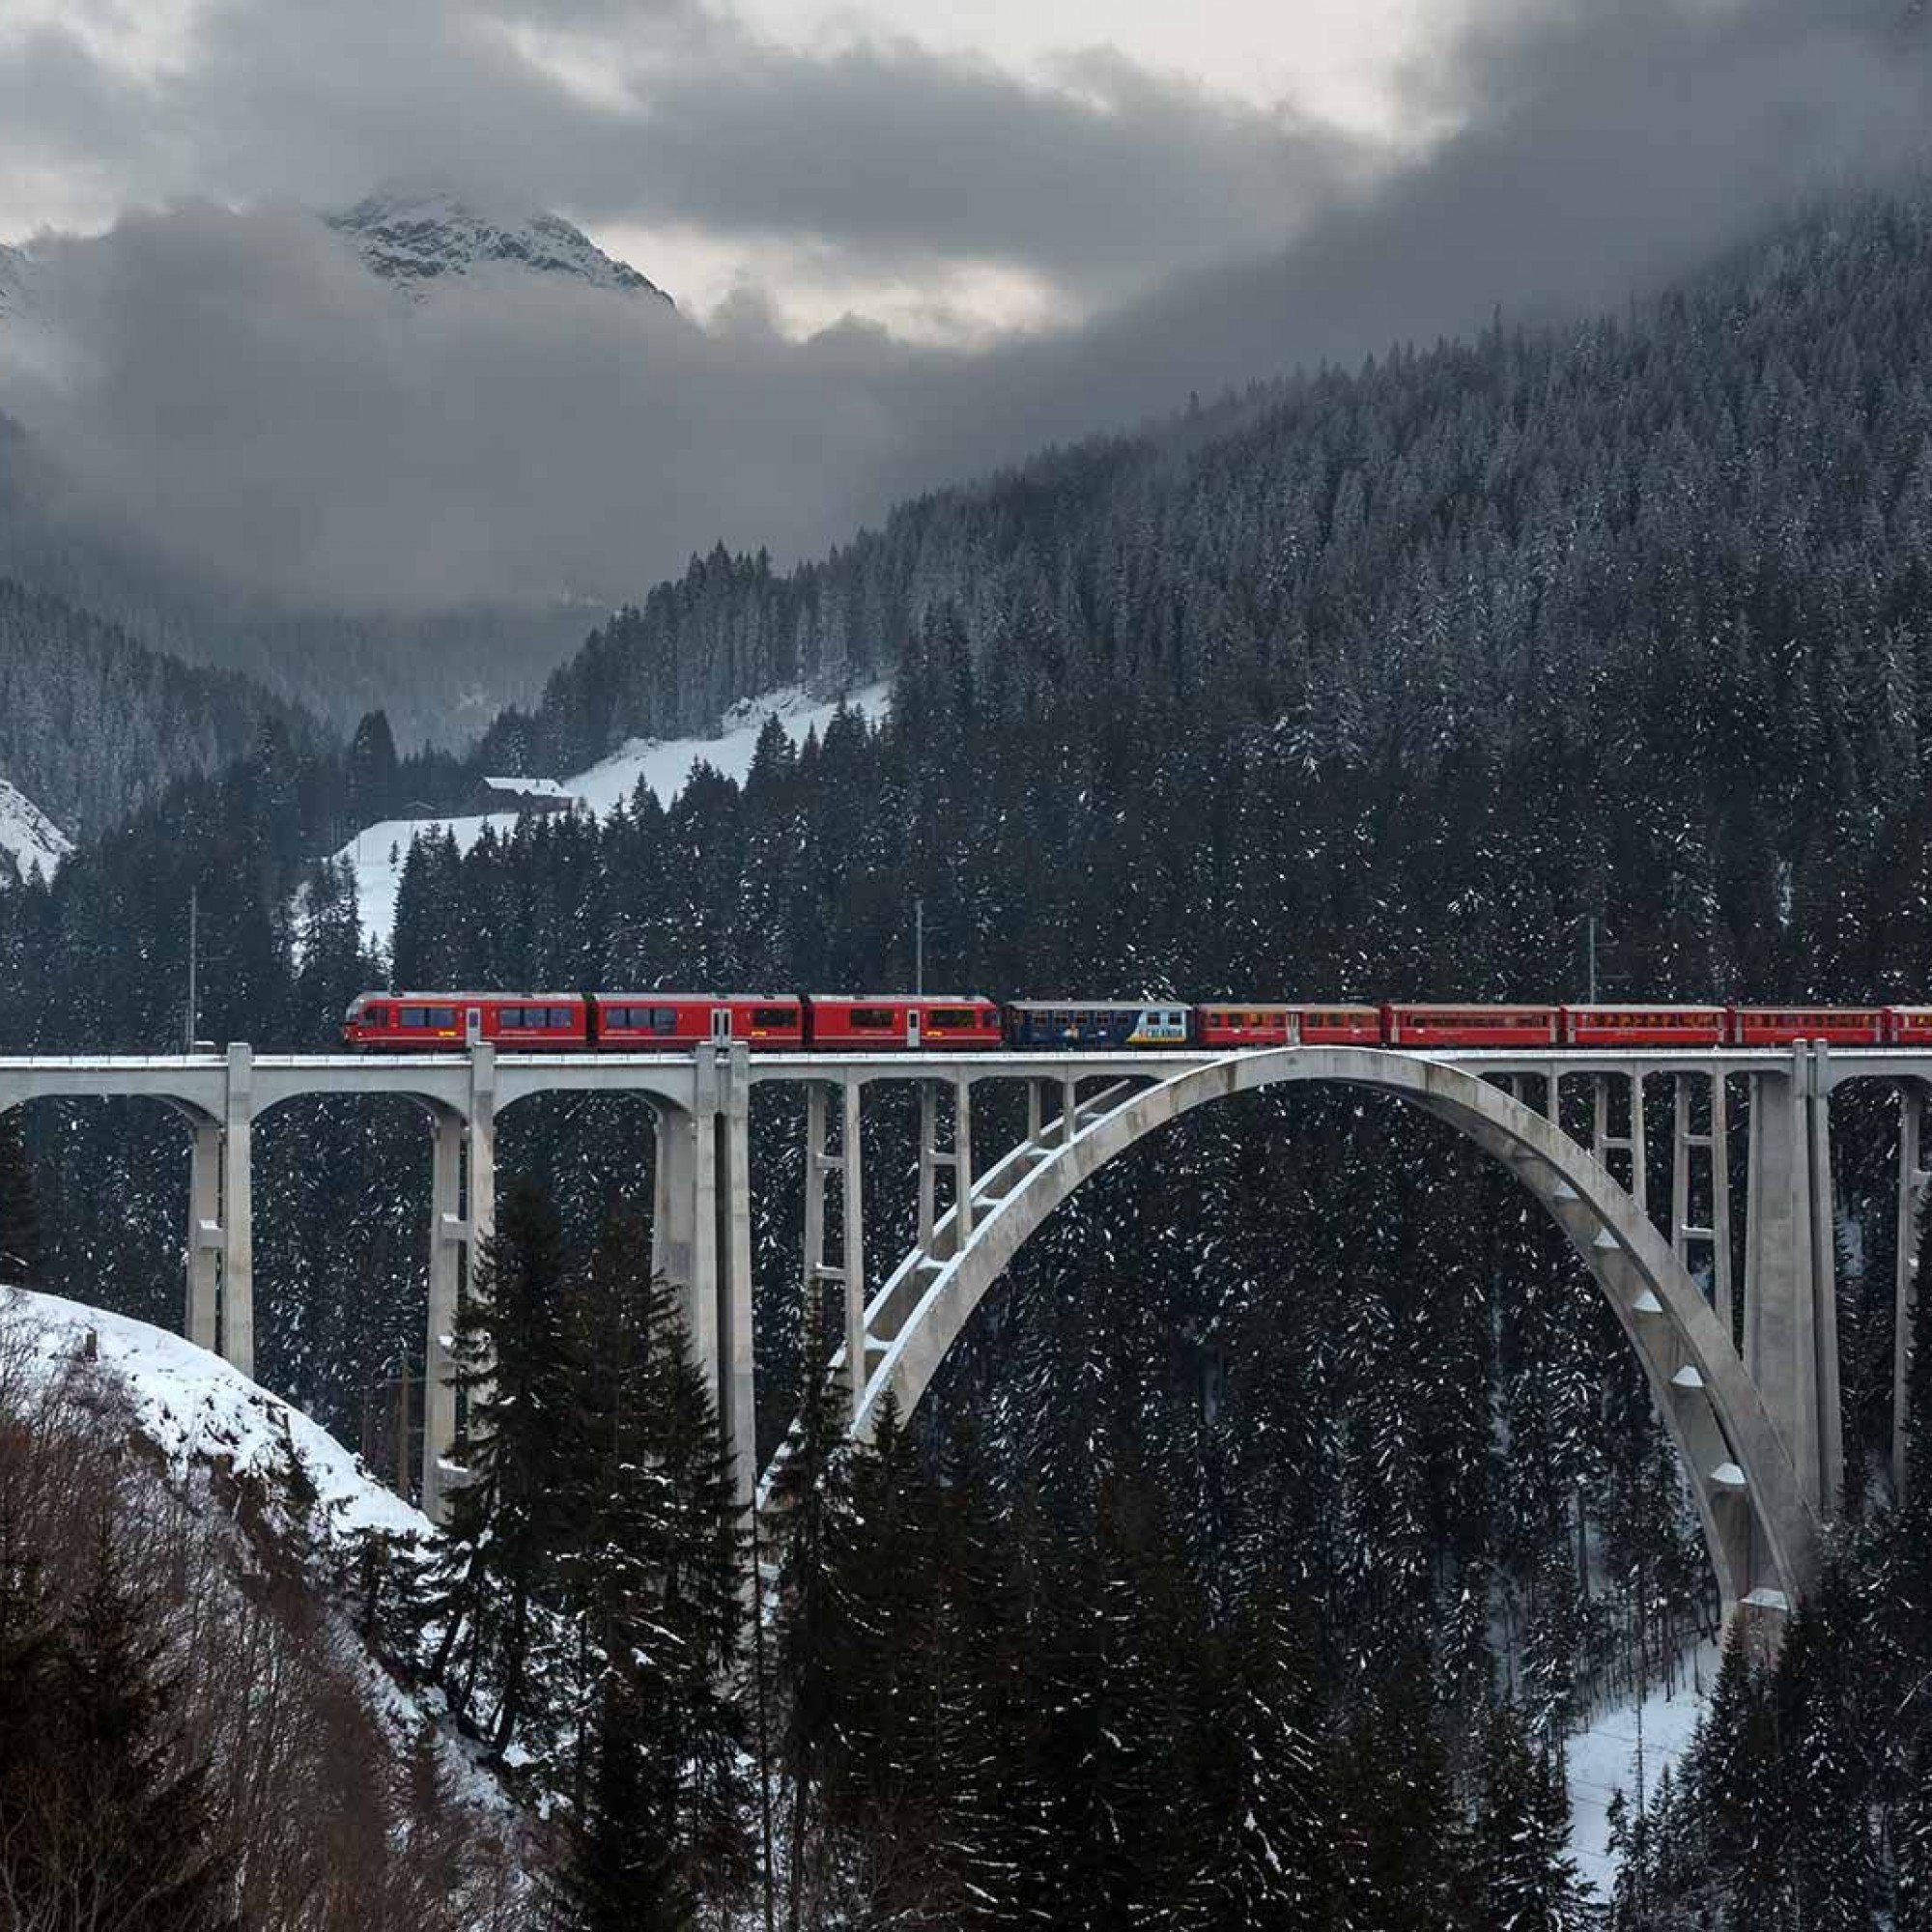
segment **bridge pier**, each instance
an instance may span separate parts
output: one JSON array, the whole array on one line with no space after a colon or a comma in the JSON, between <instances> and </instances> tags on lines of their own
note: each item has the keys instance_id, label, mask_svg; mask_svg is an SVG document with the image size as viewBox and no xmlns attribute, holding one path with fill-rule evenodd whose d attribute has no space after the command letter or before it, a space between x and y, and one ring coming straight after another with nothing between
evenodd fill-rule
<instances>
[{"instance_id":1,"label":"bridge pier","mask_svg":"<svg viewBox=\"0 0 1932 1932\"><path fill-rule=\"evenodd\" d=\"M237 1042L228 1048L223 1128L221 1138L221 1225L220 1351L224 1359L251 1380L254 1375L254 1326L252 1247L252 1053L248 1045Z\"/></svg>"},{"instance_id":2,"label":"bridge pier","mask_svg":"<svg viewBox=\"0 0 1932 1932\"><path fill-rule=\"evenodd\" d=\"M1820 1071L1824 1048L1811 1051L1799 1044L1785 1072L1753 1072L1750 1078L1744 1359L1790 1455L1803 1500L1821 1519L1835 1512L1842 1481L1843 1446L1836 1342L1835 1238L1830 1157L1828 1086Z\"/></svg>"},{"instance_id":3,"label":"bridge pier","mask_svg":"<svg viewBox=\"0 0 1932 1932\"><path fill-rule=\"evenodd\" d=\"M1932 1177L1922 1164L1925 1083L1908 1079L1899 1083L1899 1146L1896 1235L1891 1463L1894 1498L1902 1503L1907 1495L1911 1380L1918 1288L1918 1252L1924 1205Z\"/></svg>"},{"instance_id":4,"label":"bridge pier","mask_svg":"<svg viewBox=\"0 0 1932 1932\"><path fill-rule=\"evenodd\" d=\"M460 1304L463 1260L469 1234L462 1212L466 1127L461 1116L440 1109L431 1116L431 1236L426 1331L420 1490L421 1508L435 1521L446 1517L445 1467L455 1444L458 1399L452 1383L454 1332Z\"/></svg>"},{"instance_id":5,"label":"bridge pier","mask_svg":"<svg viewBox=\"0 0 1932 1932\"><path fill-rule=\"evenodd\" d=\"M748 1051L741 1041L722 1057L709 1042L696 1047L691 1110L658 1099L652 1270L679 1295L692 1354L714 1397L740 1504L749 1505L756 1479L755 1364L751 1238Z\"/></svg>"},{"instance_id":6,"label":"bridge pier","mask_svg":"<svg viewBox=\"0 0 1932 1932\"><path fill-rule=\"evenodd\" d=\"M188 1193L188 1227L185 1333L191 1343L213 1353L218 1351L218 1292L222 1242L221 1203L223 1130L220 1122L197 1118L192 1120Z\"/></svg>"}]
</instances>

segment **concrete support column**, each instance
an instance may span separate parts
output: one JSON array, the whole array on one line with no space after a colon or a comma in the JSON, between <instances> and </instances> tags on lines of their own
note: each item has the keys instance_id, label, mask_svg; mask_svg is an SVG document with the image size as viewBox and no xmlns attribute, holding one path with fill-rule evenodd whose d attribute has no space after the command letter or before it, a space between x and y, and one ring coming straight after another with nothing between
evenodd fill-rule
<instances>
[{"instance_id":1,"label":"concrete support column","mask_svg":"<svg viewBox=\"0 0 1932 1932\"><path fill-rule=\"evenodd\" d=\"M471 1266L494 1236L496 1201L496 1074L494 1046L479 1043L470 1049L470 1087L469 1122L468 1205Z\"/></svg>"},{"instance_id":2,"label":"concrete support column","mask_svg":"<svg viewBox=\"0 0 1932 1932\"><path fill-rule=\"evenodd\" d=\"M479 1268L494 1238L497 1188L496 1174L496 1074L494 1046L478 1042L469 1049L470 1083L465 1166L466 1278L463 1293L470 1295L478 1292ZM485 1378L467 1400L481 1400L488 1394L494 1363L478 1362L476 1372Z\"/></svg>"},{"instance_id":3,"label":"concrete support column","mask_svg":"<svg viewBox=\"0 0 1932 1932\"><path fill-rule=\"evenodd\" d=\"M1807 1123L1813 1298L1815 1314L1816 1377L1820 1402L1821 1510L1828 1515L1836 1513L1843 1480L1842 1401L1836 1293L1836 1225L1830 1127L1830 1048L1822 1040L1814 1048L1808 1067Z\"/></svg>"},{"instance_id":4,"label":"concrete support column","mask_svg":"<svg viewBox=\"0 0 1932 1932\"><path fill-rule=\"evenodd\" d=\"M936 1213L935 1198L938 1158L937 1136L937 1093L932 1081L922 1080L918 1086L920 1161L918 1179L918 1245L921 1252L930 1258L933 1248Z\"/></svg>"},{"instance_id":5,"label":"concrete support column","mask_svg":"<svg viewBox=\"0 0 1932 1932\"><path fill-rule=\"evenodd\" d=\"M754 1495L757 1468L749 1125L750 1077L748 1045L740 1040L730 1046L724 1067L724 1103L718 1116L718 1253L722 1274L719 1297L719 1410L733 1469L734 1493L741 1508L750 1509Z\"/></svg>"},{"instance_id":6,"label":"concrete support column","mask_svg":"<svg viewBox=\"0 0 1932 1932\"><path fill-rule=\"evenodd\" d=\"M690 1117L681 1109L662 1106L657 1111L652 1257L653 1275L683 1291L690 1283L692 1266L692 1238L690 1213L693 1187L693 1130Z\"/></svg>"},{"instance_id":7,"label":"concrete support column","mask_svg":"<svg viewBox=\"0 0 1932 1932\"><path fill-rule=\"evenodd\" d=\"M420 1501L424 1513L436 1521L447 1520L446 1466L454 1453L458 1403L452 1382L454 1335L460 1301L462 1256L469 1235L462 1211L464 1123L455 1114L439 1111L431 1118L431 1161L432 1182L429 1281L424 1358L423 1437L421 1456Z\"/></svg>"},{"instance_id":8,"label":"concrete support column","mask_svg":"<svg viewBox=\"0 0 1932 1932\"><path fill-rule=\"evenodd\" d=\"M1891 1459L1894 1498L1901 1502L1906 1498L1910 1379L1913 1366L1913 1339L1918 1298L1918 1253L1921 1214L1930 1177L1921 1162L1925 1088L1918 1081L1906 1081L1899 1089L1899 1144L1896 1239Z\"/></svg>"},{"instance_id":9,"label":"concrete support column","mask_svg":"<svg viewBox=\"0 0 1932 1932\"><path fill-rule=\"evenodd\" d=\"M1680 1264L1689 1265L1692 1228L1690 1205L1690 1152L1693 1145L1689 1076L1679 1072L1673 1078L1673 1128L1671 1192L1670 1196L1673 1247Z\"/></svg>"},{"instance_id":10,"label":"concrete support column","mask_svg":"<svg viewBox=\"0 0 1932 1932\"><path fill-rule=\"evenodd\" d=\"M691 1142L689 1224L691 1265L682 1299L693 1357L714 1391L719 1387L720 1339L719 1299L720 1221L718 1153L722 1090L717 1046L706 1041L696 1048L695 1112L688 1130Z\"/></svg>"},{"instance_id":11,"label":"concrete support column","mask_svg":"<svg viewBox=\"0 0 1932 1932\"><path fill-rule=\"evenodd\" d=\"M218 1122L197 1119L193 1123L190 1151L185 1333L191 1343L213 1353L218 1347L218 1277L222 1245L221 1208L223 1128Z\"/></svg>"},{"instance_id":12,"label":"concrete support column","mask_svg":"<svg viewBox=\"0 0 1932 1932\"><path fill-rule=\"evenodd\" d=\"M1077 1084L1076 1079L1066 1078L1062 1081L1061 1144L1063 1148L1070 1144L1078 1131Z\"/></svg>"},{"instance_id":13,"label":"concrete support column","mask_svg":"<svg viewBox=\"0 0 1932 1932\"><path fill-rule=\"evenodd\" d=\"M222 1265L220 1341L222 1357L250 1379L254 1374L254 1321L252 1268L252 1052L248 1044L237 1042L228 1048L221 1156L222 1213Z\"/></svg>"},{"instance_id":14,"label":"concrete support column","mask_svg":"<svg viewBox=\"0 0 1932 1932\"><path fill-rule=\"evenodd\" d=\"M1822 1517L1835 1508L1843 1445L1838 1404L1829 1159L1829 1124L1822 1093L1814 1092L1812 1059L1803 1043L1795 1049L1788 1072L1751 1076L1750 1189L1747 1211L1744 1359L1789 1451L1804 1502Z\"/></svg>"},{"instance_id":15,"label":"concrete support column","mask_svg":"<svg viewBox=\"0 0 1932 1932\"><path fill-rule=\"evenodd\" d=\"M1043 1106L1041 1087L1037 1080L1029 1077L1026 1083L1027 1106L1027 1137L1029 1144L1037 1146L1040 1140L1043 1124Z\"/></svg>"},{"instance_id":16,"label":"concrete support column","mask_svg":"<svg viewBox=\"0 0 1932 1932\"><path fill-rule=\"evenodd\" d=\"M973 1186L971 1081L968 1076L958 1075L954 1082L953 1163L956 1191L955 1221L958 1247L962 1248L971 1237L974 1226L972 1193Z\"/></svg>"},{"instance_id":17,"label":"concrete support column","mask_svg":"<svg viewBox=\"0 0 1932 1932\"><path fill-rule=\"evenodd\" d=\"M1726 1077L1719 1065L1711 1075L1710 1121L1712 1174L1712 1205L1714 1309L1727 1338L1735 1336L1733 1302L1733 1252L1730 1197L1728 1100Z\"/></svg>"},{"instance_id":18,"label":"concrete support column","mask_svg":"<svg viewBox=\"0 0 1932 1932\"><path fill-rule=\"evenodd\" d=\"M1644 1081L1641 1065L1634 1066L1629 1076L1629 1104L1628 1144L1632 1167L1631 1190L1640 1216L1648 1216L1648 1188Z\"/></svg>"},{"instance_id":19,"label":"concrete support column","mask_svg":"<svg viewBox=\"0 0 1932 1932\"><path fill-rule=\"evenodd\" d=\"M826 1174L834 1164L827 1152L828 1094L824 1086L813 1080L806 1085L807 1127L803 1246L804 1285L811 1314L817 1316L819 1288L824 1278Z\"/></svg>"},{"instance_id":20,"label":"concrete support column","mask_svg":"<svg viewBox=\"0 0 1932 1932\"><path fill-rule=\"evenodd\" d=\"M864 1196L861 1106L863 1089L860 1081L848 1075L843 1086L841 1143L841 1192L843 1330L849 1393L855 1418L867 1379L866 1331L865 1326L866 1274L864 1239Z\"/></svg>"}]
</instances>

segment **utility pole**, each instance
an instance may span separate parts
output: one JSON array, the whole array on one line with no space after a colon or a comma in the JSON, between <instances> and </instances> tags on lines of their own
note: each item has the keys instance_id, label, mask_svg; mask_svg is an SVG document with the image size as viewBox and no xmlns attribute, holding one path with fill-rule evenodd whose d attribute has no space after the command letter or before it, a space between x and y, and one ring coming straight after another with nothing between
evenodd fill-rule
<instances>
[{"instance_id":1,"label":"utility pole","mask_svg":"<svg viewBox=\"0 0 1932 1932\"><path fill-rule=\"evenodd\" d=\"M188 913L188 944L184 1042L184 1054L193 1054L198 1027L198 891L191 885Z\"/></svg>"},{"instance_id":2,"label":"utility pole","mask_svg":"<svg viewBox=\"0 0 1932 1932\"><path fill-rule=\"evenodd\" d=\"M1586 920L1587 976L1587 997L1590 1004L1595 1005L1598 999L1598 979L1597 947L1598 922L1596 915L1589 915Z\"/></svg>"},{"instance_id":3,"label":"utility pole","mask_svg":"<svg viewBox=\"0 0 1932 1932\"><path fill-rule=\"evenodd\" d=\"M917 897L915 903L915 995L923 995L923 897Z\"/></svg>"}]
</instances>

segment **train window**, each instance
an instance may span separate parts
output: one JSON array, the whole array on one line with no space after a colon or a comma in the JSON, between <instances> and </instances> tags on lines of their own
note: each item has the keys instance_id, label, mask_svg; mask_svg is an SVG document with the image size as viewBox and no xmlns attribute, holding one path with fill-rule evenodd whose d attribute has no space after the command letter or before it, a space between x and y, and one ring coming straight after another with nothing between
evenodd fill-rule
<instances>
[{"instance_id":1,"label":"train window","mask_svg":"<svg viewBox=\"0 0 1932 1932\"><path fill-rule=\"evenodd\" d=\"M787 1008L766 1007L753 1009L752 1024L755 1027L769 1029L791 1027L797 1023L797 1010Z\"/></svg>"},{"instance_id":2,"label":"train window","mask_svg":"<svg viewBox=\"0 0 1932 1932\"><path fill-rule=\"evenodd\" d=\"M525 1025L524 1010L521 1007L502 1007L497 1009L497 1025L499 1029L519 1029Z\"/></svg>"},{"instance_id":3,"label":"train window","mask_svg":"<svg viewBox=\"0 0 1932 1932\"><path fill-rule=\"evenodd\" d=\"M427 1009L419 1007L406 1007L400 1009L399 1024L405 1028L424 1028L430 1024L427 1015Z\"/></svg>"},{"instance_id":4,"label":"train window","mask_svg":"<svg viewBox=\"0 0 1932 1932\"><path fill-rule=\"evenodd\" d=\"M573 1025L574 1014L572 1009L565 1008L551 1008L549 1011L549 1025L554 1029L568 1029Z\"/></svg>"},{"instance_id":5,"label":"train window","mask_svg":"<svg viewBox=\"0 0 1932 1932\"><path fill-rule=\"evenodd\" d=\"M627 1008L607 1006L601 1009L600 1016L603 1027L613 1029L625 1029L632 1026L631 1009Z\"/></svg>"},{"instance_id":6,"label":"train window","mask_svg":"<svg viewBox=\"0 0 1932 1932\"><path fill-rule=\"evenodd\" d=\"M429 1009L429 1023L433 1028L445 1029L453 1028L456 1024L456 1013L453 1008L441 1007Z\"/></svg>"},{"instance_id":7,"label":"train window","mask_svg":"<svg viewBox=\"0 0 1932 1932\"><path fill-rule=\"evenodd\" d=\"M972 1010L963 1009L935 1009L926 1013L924 1023L928 1028L938 1031L971 1029L976 1023L976 1015Z\"/></svg>"},{"instance_id":8,"label":"train window","mask_svg":"<svg viewBox=\"0 0 1932 1932\"><path fill-rule=\"evenodd\" d=\"M363 1023L376 1028L384 1028L389 1024L388 1010L385 1007L377 1006L366 1009L362 1017Z\"/></svg>"},{"instance_id":9,"label":"train window","mask_svg":"<svg viewBox=\"0 0 1932 1932\"><path fill-rule=\"evenodd\" d=\"M896 1026L896 1015L893 1009L884 1008L855 1008L849 1012L849 1026L852 1031L891 1031Z\"/></svg>"}]
</instances>

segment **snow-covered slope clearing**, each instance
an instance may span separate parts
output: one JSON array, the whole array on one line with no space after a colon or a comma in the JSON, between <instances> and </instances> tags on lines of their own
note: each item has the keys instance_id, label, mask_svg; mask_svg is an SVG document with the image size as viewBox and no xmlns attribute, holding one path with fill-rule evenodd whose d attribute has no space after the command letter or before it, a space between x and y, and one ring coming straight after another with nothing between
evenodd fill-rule
<instances>
[{"instance_id":1,"label":"snow-covered slope clearing","mask_svg":"<svg viewBox=\"0 0 1932 1932\"><path fill-rule=\"evenodd\" d=\"M1640 1742L1644 1801L1654 1802L1659 1778L1667 1767L1675 1772L1708 1705L1703 1687L1714 1681L1719 1660L1708 1648L1697 1656L1691 1676L1674 1687L1652 1691L1640 1706L1622 1704L1597 1714L1565 1747L1571 1810L1571 1849L1581 1876L1605 1901L1610 1897L1619 1861L1610 1851L1608 1806L1618 1790L1634 1807L1637 1795L1637 1764Z\"/></svg>"},{"instance_id":2,"label":"snow-covered slope clearing","mask_svg":"<svg viewBox=\"0 0 1932 1932\"><path fill-rule=\"evenodd\" d=\"M0 1290L12 1299L5 1318L26 1321L49 1366L81 1350L90 1335L100 1372L126 1385L141 1433L161 1454L172 1476L181 1482L218 1459L237 1478L281 1485L291 1477L316 1498L305 1529L328 1543L343 1544L364 1529L427 1538L433 1531L427 1519L377 1480L322 1427L245 1378L218 1357L163 1329L55 1296L21 1291Z\"/></svg>"},{"instance_id":3,"label":"snow-covered slope clearing","mask_svg":"<svg viewBox=\"0 0 1932 1932\"><path fill-rule=\"evenodd\" d=\"M37 864L43 877L50 879L61 864L73 850L72 842L35 803L5 779L0 779L0 864L9 864L23 881Z\"/></svg>"},{"instance_id":4,"label":"snow-covered slope clearing","mask_svg":"<svg viewBox=\"0 0 1932 1932\"><path fill-rule=\"evenodd\" d=\"M841 703L876 722L887 712L892 686L884 681L834 700L818 699L795 686L738 702L725 716L717 737L633 741L592 768L563 781L563 789L600 818L634 796L640 782L668 806L700 761L740 781L750 770L760 733L769 720L777 717L795 745L812 731L822 734ZM403 866L412 838L425 832L447 830L462 850L469 850L488 824L504 834L517 824L515 813L492 813L429 820L393 819L364 828L334 856L354 866L360 915L367 940L385 949L390 945Z\"/></svg>"}]
</instances>

